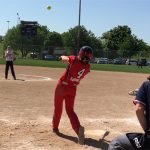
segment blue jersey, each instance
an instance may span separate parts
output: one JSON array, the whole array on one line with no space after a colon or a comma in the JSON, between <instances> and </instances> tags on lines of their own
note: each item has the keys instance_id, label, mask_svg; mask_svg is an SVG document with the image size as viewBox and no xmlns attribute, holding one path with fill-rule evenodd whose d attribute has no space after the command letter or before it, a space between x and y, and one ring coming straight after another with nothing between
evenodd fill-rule
<instances>
[{"instance_id":1,"label":"blue jersey","mask_svg":"<svg viewBox=\"0 0 150 150\"><path fill-rule=\"evenodd\" d=\"M135 102L138 102L144 105L146 109L146 114L147 124L150 129L150 81L147 81L143 82L143 83L139 89L139 91L137 93L136 97Z\"/></svg>"}]
</instances>

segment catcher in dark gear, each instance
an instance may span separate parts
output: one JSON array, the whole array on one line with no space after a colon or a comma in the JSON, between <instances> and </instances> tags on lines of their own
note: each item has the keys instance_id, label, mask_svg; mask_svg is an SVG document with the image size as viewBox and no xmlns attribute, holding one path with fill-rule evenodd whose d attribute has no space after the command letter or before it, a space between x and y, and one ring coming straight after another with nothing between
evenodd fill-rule
<instances>
[{"instance_id":1,"label":"catcher in dark gear","mask_svg":"<svg viewBox=\"0 0 150 150\"><path fill-rule=\"evenodd\" d=\"M119 136L112 141L109 146L108 150L125 150L123 149L132 150L150 150L150 83L149 79L146 81L144 81L138 90L136 94L135 100L133 100L133 102L135 105L135 109L137 117L142 128L144 132L145 133L128 133L124 135Z\"/></svg>"}]
</instances>

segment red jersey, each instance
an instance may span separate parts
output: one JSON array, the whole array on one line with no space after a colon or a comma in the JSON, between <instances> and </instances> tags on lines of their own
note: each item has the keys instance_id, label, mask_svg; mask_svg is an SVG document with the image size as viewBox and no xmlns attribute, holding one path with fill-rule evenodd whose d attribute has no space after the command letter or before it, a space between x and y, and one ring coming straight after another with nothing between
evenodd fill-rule
<instances>
[{"instance_id":1,"label":"red jersey","mask_svg":"<svg viewBox=\"0 0 150 150\"><path fill-rule=\"evenodd\" d=\"M79 59L78 60L76 56L69 56L68 66L66 70L63 74L60 79L61 83L62 81L66 83L68 84L66 85L74 86L78 85L81 79L84 78L85 75L90 72L90 64L86 64L82 63Z\"/></svg>"}]
</instances>

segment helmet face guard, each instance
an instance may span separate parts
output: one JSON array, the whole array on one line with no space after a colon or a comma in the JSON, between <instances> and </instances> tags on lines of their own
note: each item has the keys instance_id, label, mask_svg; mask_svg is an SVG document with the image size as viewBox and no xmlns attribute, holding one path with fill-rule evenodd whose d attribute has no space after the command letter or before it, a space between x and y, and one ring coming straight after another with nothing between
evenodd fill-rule
<instances>
[{"instance_id":1,"label":"helmet face guard","mask_svg":"<svg viewBox=\"0 0 150 150\"><path fill-rule=\"evenodd\" d=\"M81 60L83 63L88 64L90 61L91 60L87 57L82 57Z\"/></svg>"},{"instance_id":2,"label":"helmet face guard","mask_svg":"<svg viewBox=\"0 0 150 150\"><path fill-rule=\"evenodd\" d=\"M86 64L89 64L90 60L91 60L93 55L92 48L88 46L83 46L80 50L78 55L80 60L81 61Z\"/></svg>"}]
</instances>

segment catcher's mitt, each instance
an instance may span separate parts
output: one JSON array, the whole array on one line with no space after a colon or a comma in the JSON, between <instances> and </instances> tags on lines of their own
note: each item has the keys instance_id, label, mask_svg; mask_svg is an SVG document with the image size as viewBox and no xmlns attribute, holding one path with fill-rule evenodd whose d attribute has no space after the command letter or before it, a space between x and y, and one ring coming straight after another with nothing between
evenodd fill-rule
<instances>
[{"instance_id":1,"label":"catcher's mitt","mask_svg":"<svg viewBox=\"0 0 150 150\"><path fill-rule=\"evenodd\" d=\"M135 90L130 91L128 94L132 96L136 96L137 93L139 89L135 89Z\"/></svg>"},{"instance_id":2,"label":"catcher's mitt","mask_svg":"<svg viewBox=\"0 0 150 150\"><path fill-rule=\"evenodd\" d=\"M135 90L130 91L128 94L132 96L136 96L137 93L139 89L135 89ZM147 78L147 80L149 80L150 82L150 74Z\"/></svg>"}]
</instances>

